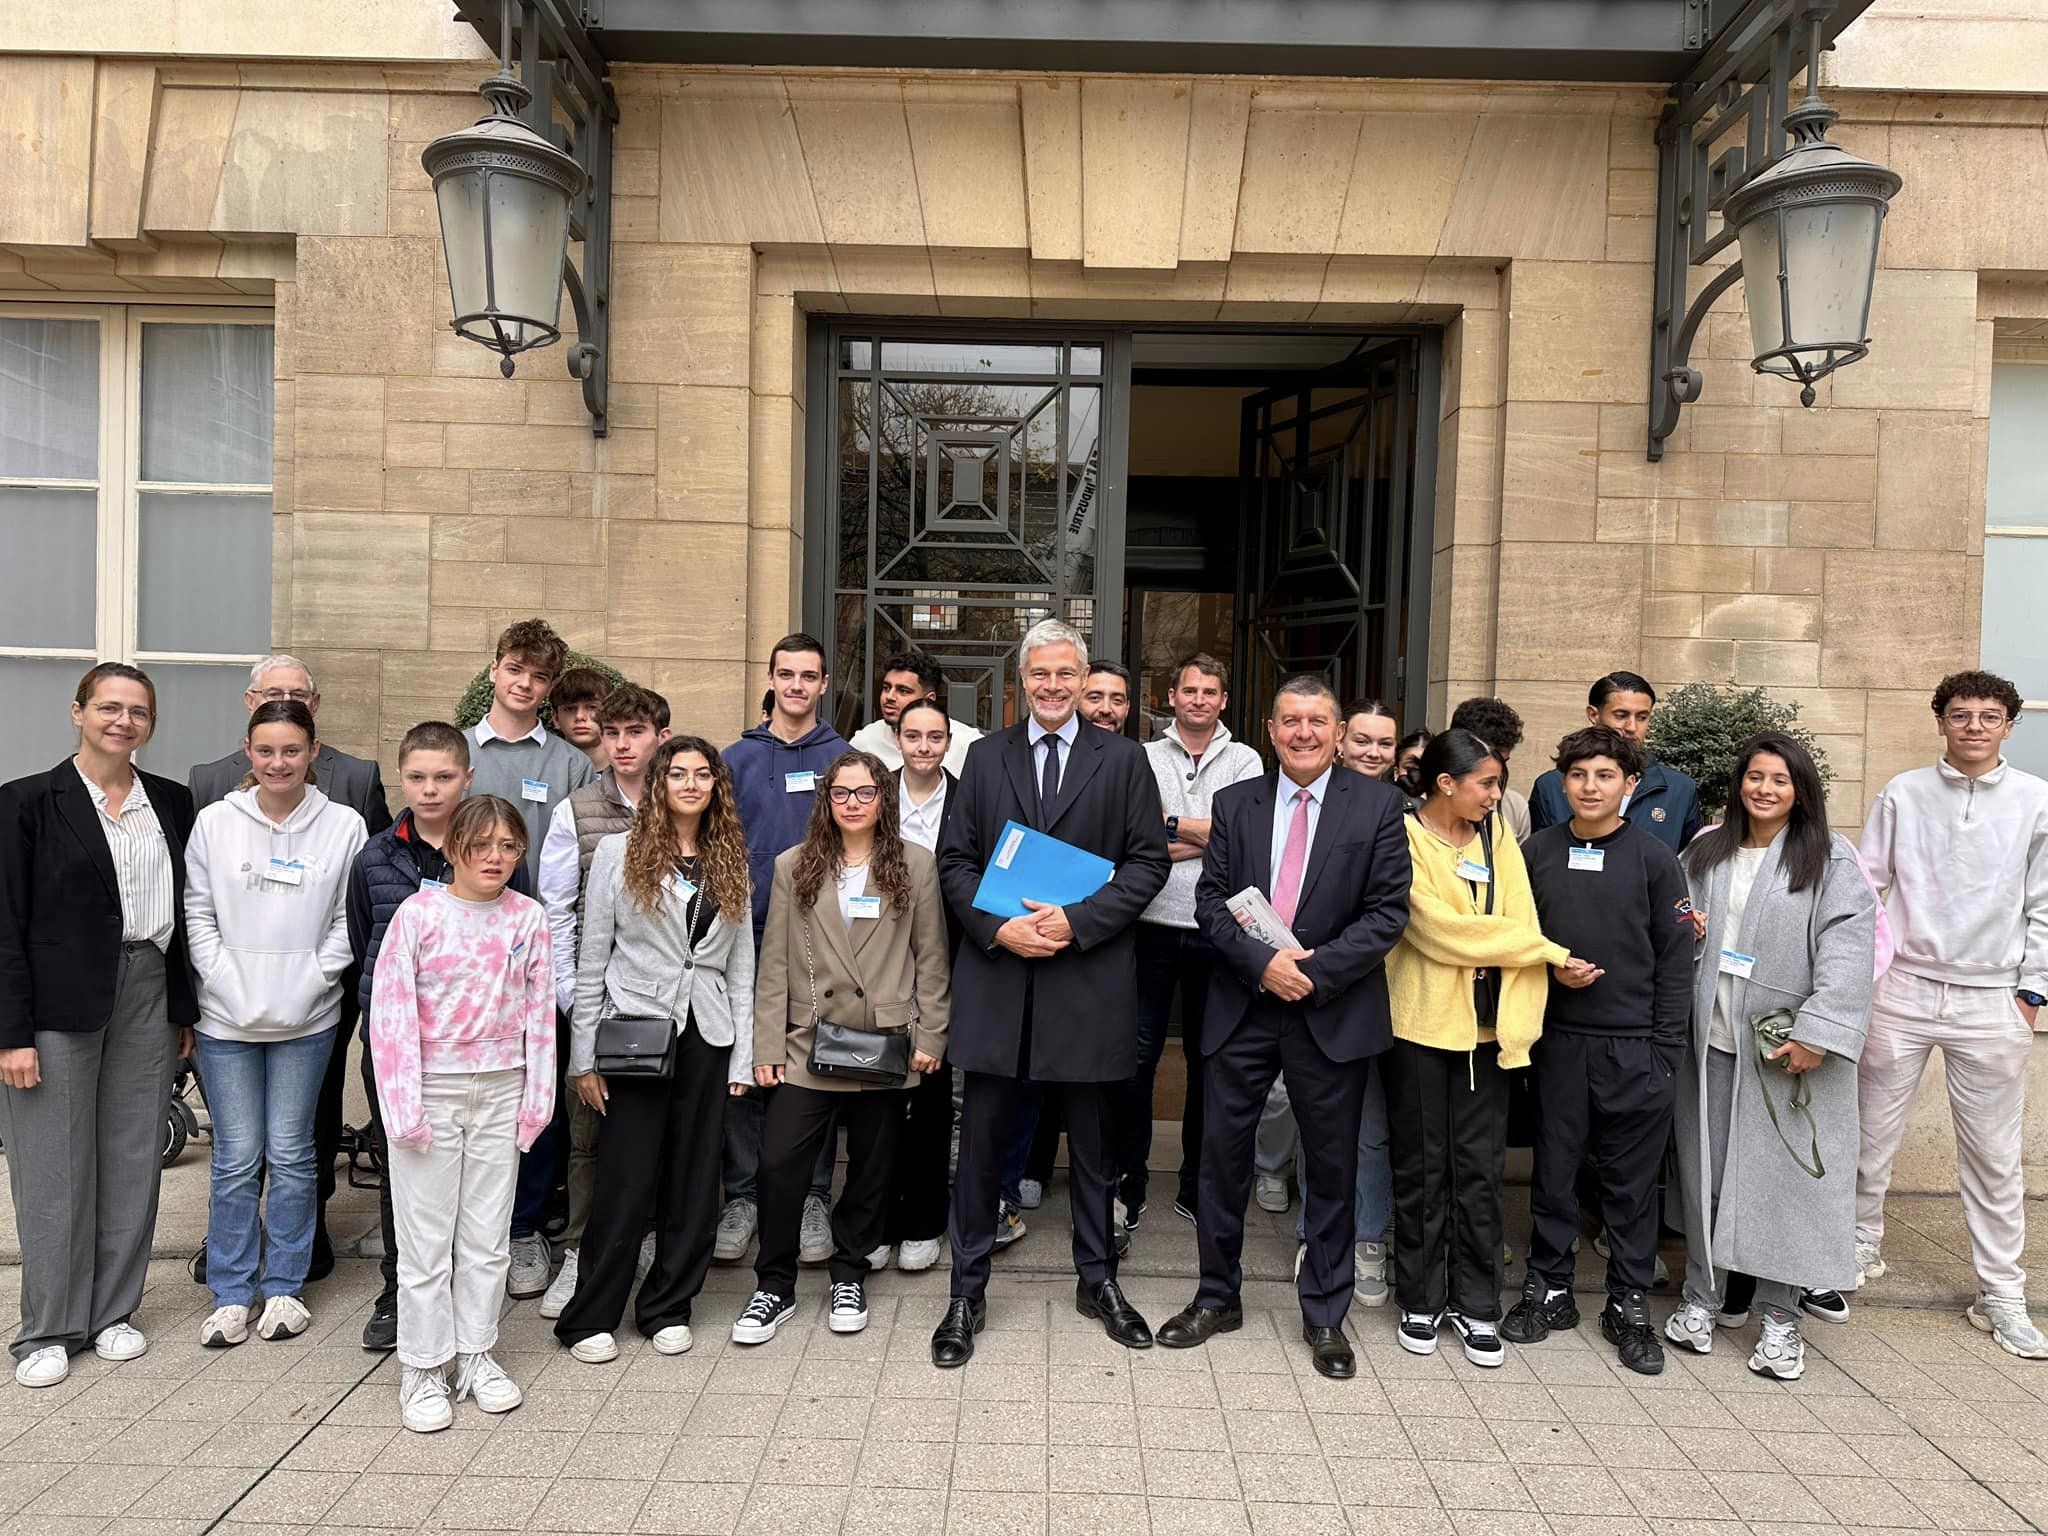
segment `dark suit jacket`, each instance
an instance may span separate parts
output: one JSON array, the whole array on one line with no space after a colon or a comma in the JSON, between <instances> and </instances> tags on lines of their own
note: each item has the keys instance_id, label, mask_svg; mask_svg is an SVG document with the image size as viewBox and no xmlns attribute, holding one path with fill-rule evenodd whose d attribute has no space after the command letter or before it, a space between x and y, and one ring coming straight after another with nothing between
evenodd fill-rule
<instances>
[{"instance_id":1,"label":"dark suit jacket","mask_svg":"<svg viewBox=\"0 0 2048 1536\"><path fill-rule=\"evenodd\" d=\"M355 757L324 743L313 767L318 788L331 800L357 811L364 819L368 834L373 837L393 823L378 762ZM236 789L251 767L246 753L239 748L225 758L192 768L189 781L195 812L226 797Z\"/></svg>"},{"instance_id":2,"label":"dark suit jacket","mask_svg":"<svg viewBox=\"0 0 2048 1536\"><path fill-rule=\"evenodd\" d=\"M1403 933L1408 917L1412 868L1403 821L1405 798L1389 784L1340 768L1333 772L1311 846L1292 930L1303 947L1316 952L1300 965L1315 987L1305 1006L1310 1031L1324 1054L1334 1061L1356 1061L1386 1050L1393 1040L1384 959ZM1196 894L1196 922L1223 956L1212 977L1203 1030L1205 1051L1214 1052L1230 1037L1256 997L1274 950L1245 934L1225 905L1228 898L1252 885L1271 897L1271 843L1278 771L1220 789L1211 803L1212 826Z\"/></svg>"},{"instance_id":3,"label":"dark suit jacket","mask_svg":"<svg viewBox=\"0 0 2048 1536\"><path fill-rule=\"evenodd\" d=\"M1030 1078L1053 1082L1109 1082L1129 1078L1137 1062L1135 921L1166 881L1169 863L1161 804L1148 760L1138 743L1083 722L1071 752L1051 816L1041 819L1027 721L990 735L970 746L940 845L940 879L947 901L965 935L956 958L948 1060L964 1070L1009 1076L1017 1072L1028 990L1031 1014ZM1095 895L1065 908L1074 942L1052 958L1026 961L995 944L1002 920L973 907L973 897L1005 823L1013 819L1114 862L1115 878Z\"/></svg>"},{"instance_id":4,"label":"dark suit jacket","mask_svg":"<svg viewBox=\"0 0 2048 1536\"><path fill-rule=\"evenodd\" d=\"M90 795L69 758L51 770L0 786L0 1049L33 1046L35 1030L82 1032L104 1027L112 1010L123 921L115 866ZM199 1015L187 956L183 910L186 845L193 827L194 807L184 785L136 769L168 844L173 875L174 927L166 956L168 1020L173 1026L196 1024Z\"/></svg>"}]
</instances>

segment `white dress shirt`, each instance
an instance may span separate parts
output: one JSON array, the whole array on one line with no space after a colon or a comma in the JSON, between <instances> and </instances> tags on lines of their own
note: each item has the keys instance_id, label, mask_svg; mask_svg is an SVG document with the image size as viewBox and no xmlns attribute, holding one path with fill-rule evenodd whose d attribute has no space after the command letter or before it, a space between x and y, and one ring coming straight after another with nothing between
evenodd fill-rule
<instances>
[{"instance_id":1,"label":"white dress shirt","mask_svg":"<svg viewBox=\"0 0 2048 1536\"><path fill-rule=\"evenodd\" d=\"M1308 811L1307 846L1301 873L1304 881L1308 870L1306 853L1313 849L1321 811L1334 769L1327 769L1307 786L1299 786L1282 771L1277 774L1276 801L1272 832L1270 869L1273 886L1267 894L1278 906L1280 894L1277 885L1280 876L1286 843L1295 812L1295 796L1299 789L1306 788L1309 794ZM1298 907L1299 890L1292 894Z\"/></svg>"},{"instance_id":2,"label":"white dress shirt","mask_svg":"<svg viewBox=\"0 0 2048 1536\"><path fill-rule=\"evenodd\" d=\"M942 774L933 793L920 805L913 801L906 778L899 773L899 828L902 838L935 853L943 816L948 784Z\"/></svg>"},{"instance_id":3,"label":"white dress shirt","mask_svg":"<svg viewBox=\"0 0 2048 1536\"><path fill-rule=\"evenodd\" d=\"M581 861L573 809L566 797L553 807L541 851L535 888L546 909L551 938L553 978L559 1007L565 1014L573 1011L576 979L577 905L582 885ZM607 772L599 778L628 808L638 808L618 787L616 779Z\"/></svg>"},{"instance_id":4,"label":"white dress shirt","mask_svg":"<svg viewBox=\"0 0 2048 1536\"><path fill-rule=\"evenodd\" d=\"M79 769L79 774L93 803L116 871L118 894L123 916L121 940L125 943L151 942L161 951L167 951L175 920L173 872L167 840L152 806L139 773L135 773L118 815L110 813L106 793Z\"/></svg>"},{"instance_id":5,"label":"white dress shirt","mask_svg":"<svg viewBox=\"0 0 2048 1536\"><path fill-rule=\"evenodd\" d=\"M1034 715L1030 719L1027 732L1033 755L1033 786L1042 785L1044 777L1044 754L1053 748L1046 746L1046 737L1057 735L1063 744L1058 765L1058 784L1063 785L1065 772L1071 761L1073 749L1082 723L1076 713L1055 731L1048 731Z\"/></svg>"},{"instance_id":6,"label":"white dress shirt","mask_svg":"<svg viewBox=\"0 0 2048 1536\"><path fill-rule=\"evenodd\" d=\"M525 734L517 738L504 737L492 727L487 713L475 726L476 740L479 745L495 741L535 742L544 745L548 739L548 733L544 725L537 720L534 726Z\"/></svg>"}]
</instances>

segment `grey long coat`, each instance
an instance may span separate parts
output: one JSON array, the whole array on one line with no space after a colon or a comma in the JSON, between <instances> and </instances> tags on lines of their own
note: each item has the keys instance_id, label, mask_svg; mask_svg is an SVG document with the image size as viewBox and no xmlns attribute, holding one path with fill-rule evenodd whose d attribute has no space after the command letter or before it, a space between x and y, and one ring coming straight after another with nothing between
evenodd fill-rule
<instances>
[{"instance_id":1,"label":"grey long coat","mask_svg":"<svg viewBox=\"0 0 2048 1536\"><path fill-rule=\"evenodd\" d=\"M1765 854L1736 935L1723 930L1732 865L1724 862L1703 880L1688 874L1692 901L1709 916L1696 964L1692 1032L1676 1103L1675 1132L1688 1242L1707 1251L1712 1267L1810 1288L1845 1288L1855 1284L1854 1199L1859 1145L1857 1063L1865 1039L1873 988L1875 901L1847 840L1836 834L1821 885L1795 894L1786 890L1783 832ZM1795 1163L1761 1101L1749 1019L1780 1007L1796 1011L1793 1039L1828 1054L1808 1075L1825 1177L1815 1181ZM1705 1055L1723 946L1757 957L1751 977L1734 981L1732 1027L1737 1047L1730 1122L1719 1209L1711 1202L1712 1140L1717 1130L1706 1123ZM1773 1066L1764 1070L1786 1135L1810 1162L1810 1135L1804 1118L1787 1108L1791 1079Z\"/></svg>"}]
</instances>

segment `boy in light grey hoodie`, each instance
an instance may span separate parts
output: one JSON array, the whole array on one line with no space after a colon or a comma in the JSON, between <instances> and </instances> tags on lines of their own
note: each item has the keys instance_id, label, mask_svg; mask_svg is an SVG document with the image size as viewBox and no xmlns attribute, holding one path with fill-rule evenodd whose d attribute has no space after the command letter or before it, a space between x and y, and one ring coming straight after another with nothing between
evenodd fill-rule
<instances>
[{"instance_id":1,"label":"boy in light grey hoodie","mask_svg":"<svg viewBox=\"0 0 2048 1536\"><path fill-rule=\"evenodd\" d=\"M2012 766L1999 750L2017 722L2022 700L2013 683L1986 671L1966 671L1943 679L1931 701L1946 752L1936 764L1894 777L1872 807L1860 845L1895 935L1896 955L1877 989L1859 1076L1861 1148L1858 1175L1856 1252L1864 1281L1882 1277L1883 1202L1915 1094L1933 1048L1942 1049L1957 1146L1958 1179L1980 1293L1967 1318L2015 1357L2048 1359L2048 1341L2027 1315L2020 1257L2024 1242L2022 1130L2026 1065L2048 986L2048 782Z\"/></svg>"}]
</instances>

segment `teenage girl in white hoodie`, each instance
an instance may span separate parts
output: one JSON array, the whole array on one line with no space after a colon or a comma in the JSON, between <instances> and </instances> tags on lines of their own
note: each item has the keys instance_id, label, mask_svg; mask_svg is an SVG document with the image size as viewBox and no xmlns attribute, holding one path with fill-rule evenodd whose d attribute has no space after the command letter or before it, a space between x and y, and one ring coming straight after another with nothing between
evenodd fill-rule
<instances>
[{"instance_id":1,"label":"teenage girl in white hoodie","mask_svg":"<svg viewBox=\"0 0 2048 1536\"><path fill-rule=\"evenodd\" d=\"M225 1348L246 1339L252 1311L260 1310L258 1334L269 1341L296 1336L311 1322L300 1296L309 1263L316 1207L313 1119L341 1005L343 971L351 960L344 901L347 875L367 836L359 813L333 802L309 782L318 750L313 717L303 702L279 701L262 704L252 714L244 747L253 767L240 789L200 812L187 850L186 921L199 1001L197 1056L213 1124L207 1279L217 1307L201 1326L202 1345ZM266 1169L269 1187L267 1222L258 1216Z\"/></svg>"}]
</instances>

